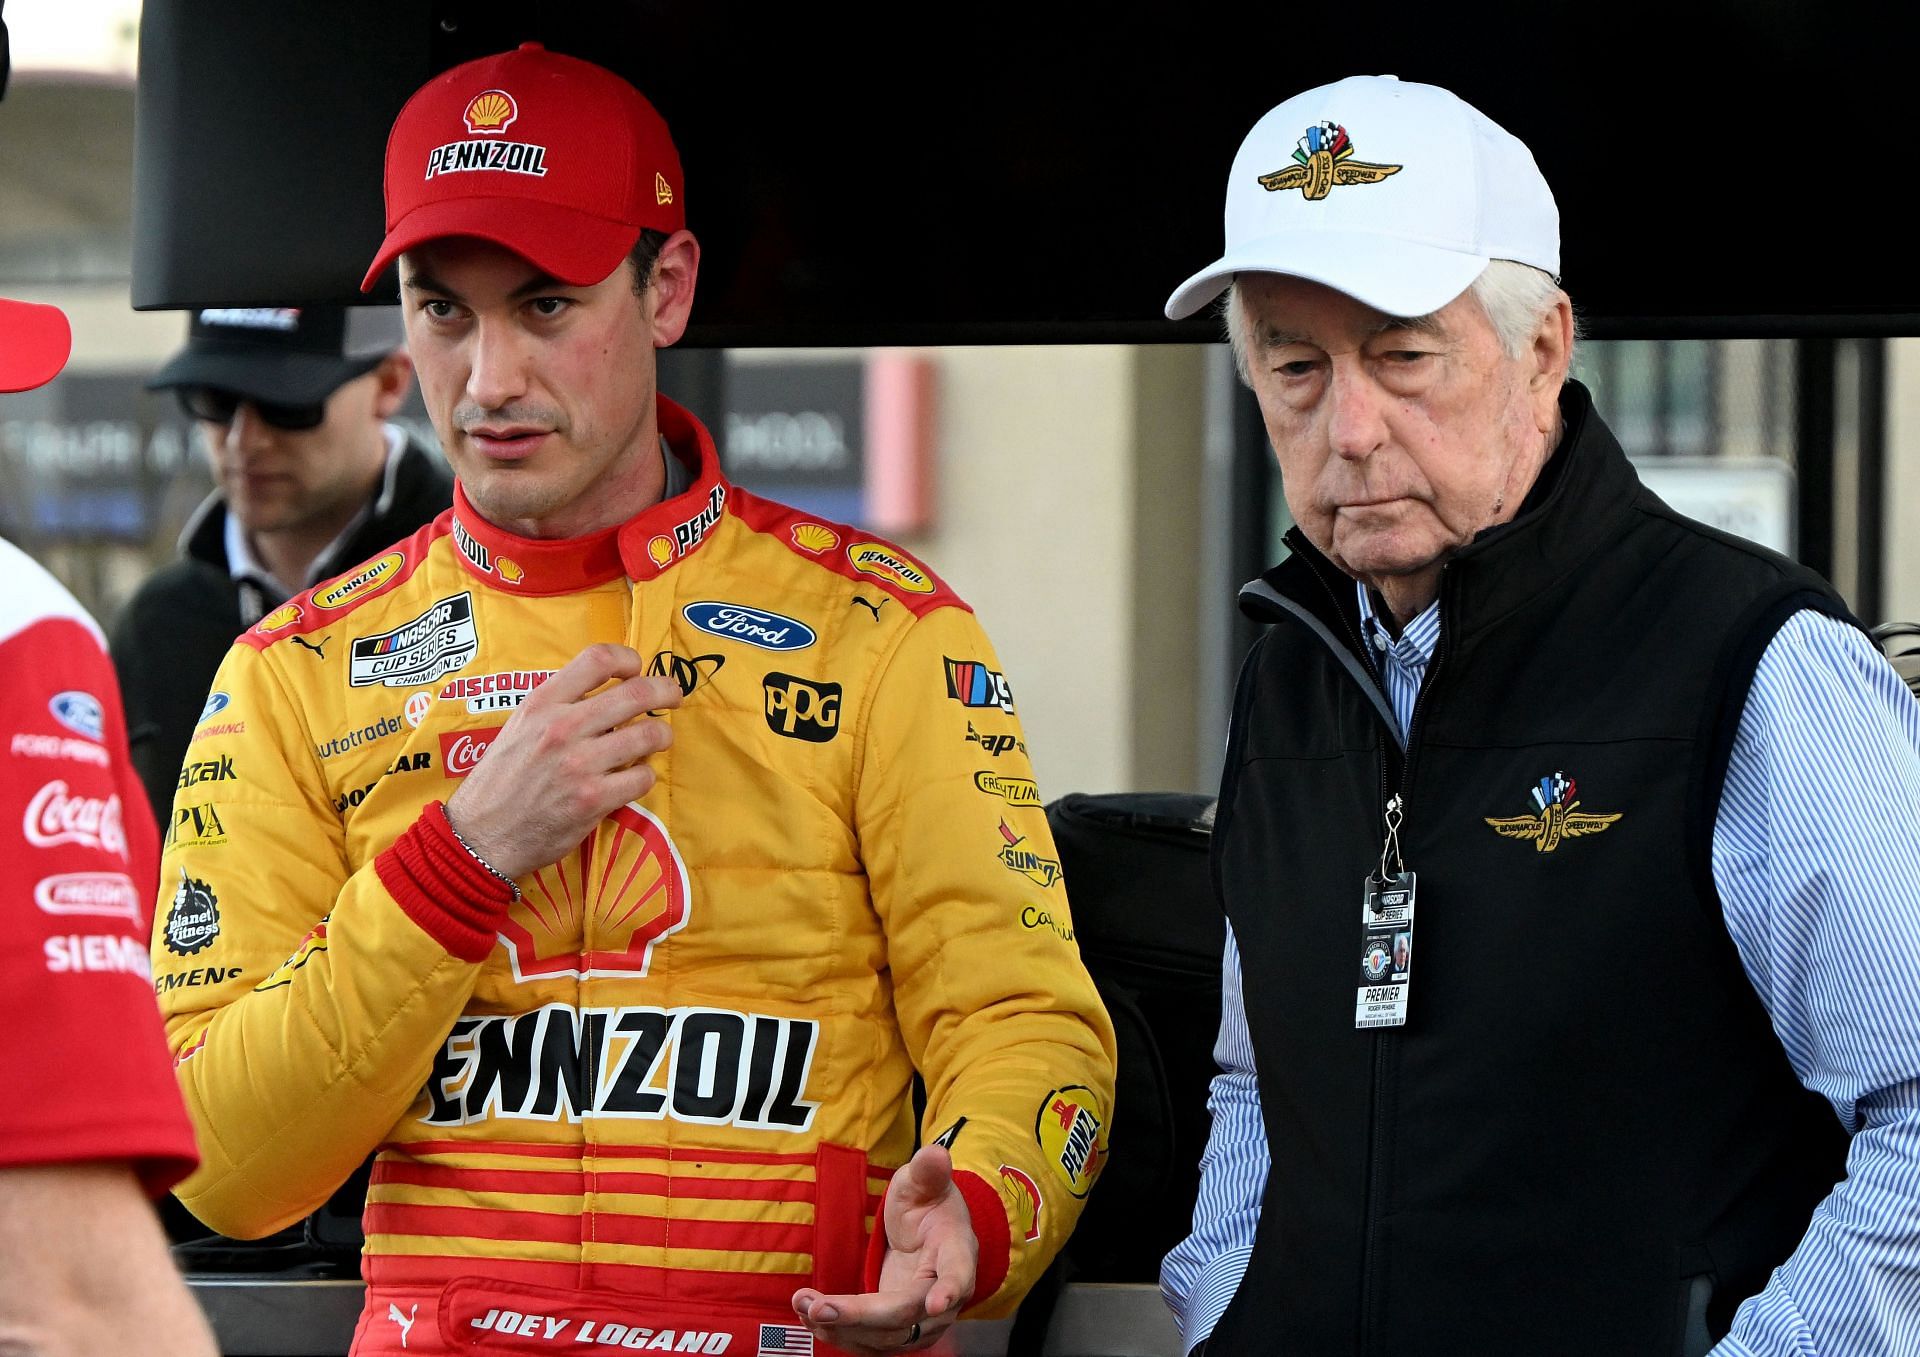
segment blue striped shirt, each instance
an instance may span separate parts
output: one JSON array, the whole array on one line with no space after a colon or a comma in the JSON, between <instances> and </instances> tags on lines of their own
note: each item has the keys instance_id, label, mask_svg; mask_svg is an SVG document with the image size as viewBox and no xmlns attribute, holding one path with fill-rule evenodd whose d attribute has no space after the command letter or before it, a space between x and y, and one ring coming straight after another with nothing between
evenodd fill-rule
<instances>
[{"instance_id":1,"label":"blue striped shirt","mask_svg":"<svg viewBox=\"0 0 1920 1357\"><path fill-rule=\"evenodd\" d=\"M1800 1080L1827 1099L1852 1137L1845 1178L1815 1211L1801 1244L1756 1296L1746 1299L1712 1357L1876 1357L1920 1352L1920 964L1920 807L1920 701L1857 629L1806 611L1788 620L1760 659L1735 740L1712 839L1712 868L1730 936ZM1246 1272L1270 1162L1244 1005L1238 945L1229 931L1224 966L1223 1011L1209 1105L1213 1117L1191 1235L1165 1258L1160 1284L1189 1350L1211 1333ZM1382 626L1361 588L1362 634L1404 736L1441 628L1437 603L1418 615L1396 639Z\"/></svg>"}]
</instances>

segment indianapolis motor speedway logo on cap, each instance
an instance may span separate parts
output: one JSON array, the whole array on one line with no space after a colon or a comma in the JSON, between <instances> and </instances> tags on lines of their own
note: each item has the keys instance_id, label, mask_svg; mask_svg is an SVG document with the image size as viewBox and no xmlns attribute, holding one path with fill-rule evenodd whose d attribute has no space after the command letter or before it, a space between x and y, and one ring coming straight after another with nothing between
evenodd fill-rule
<instances>
[{"instance_id":1,"label":"indianapolis motor speedway logo on cap","mask_svg":"<svg viewBox=\"0 0 1920 1357\"><path fill-rule=\"evenodd\" d=\"M506 91L491 89L474 96L463 109L462 120L469 134L489 139L454 141L435 148L429 155L424 178L431 180L437 175L488 170L542 177L547 174L545 146L524 142L491 139L499 136L520 116L516 101Z\"/></svg>"},{"instance_id":2,"label":"indianapolis motor speedway logo on cap","mask_svg":"<svg viewBox=\"0 0 1920 1357\"><path fill-rule=\"evenodd\" d=\"M1325 199L1335 185L1377 184L1403 169L1401 165L1375 164L1353 160L1354 146L1346 128L1328 121L1309 128L1299 141L1293 154L1296 164L1259 177L1259 182L1269 193L1299 188L1308 201Z\"/></svg>"},{"instance_id":3,"label":"indianapolis motor speedway logo on cap","mask_svg":"<svg viewBox=\"0 0 1920 1357\"><path fill-rule=\"evenodd\" d=\"M469 663L477 655L478 643L470 592L436 601L427 611L399 627L377 635L353 638L351 648L349 681L351 686L380 685L394 687L421 686Z\"/></svg>"}]
</instances>

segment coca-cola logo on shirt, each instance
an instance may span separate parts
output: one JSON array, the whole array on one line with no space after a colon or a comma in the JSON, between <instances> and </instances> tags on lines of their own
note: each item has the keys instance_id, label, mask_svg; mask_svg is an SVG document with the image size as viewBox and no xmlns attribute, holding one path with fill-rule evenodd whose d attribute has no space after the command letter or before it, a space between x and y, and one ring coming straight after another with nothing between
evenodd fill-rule
<instances>
[{"instance_id":1,"label":"coca-cola logo on shirt","mask_svg":"<svg viewBox=\"0 0 1920 1357\"><path fill-rule=\"evenodd\" d=\"M486 753L493 739L498 736L503 727L484 728L443 733L439 736L442 751L443 774L448 777L463 777L470 773Z\"/></svg>"},{"instance_id":2,"label":"coca-cola logo on shirt","mask_svg":"<svg viewBox=\"0 0 1920 1357\"><path fill-rule=\"evenodd\" d=\"M122 820L122 806L118 794L103 798L73 795L64 779L46 783L28 803L22 829L29 844L44 848L73 844L118 855L124 862L129 856Z\"/></svg>"}]
</instances>

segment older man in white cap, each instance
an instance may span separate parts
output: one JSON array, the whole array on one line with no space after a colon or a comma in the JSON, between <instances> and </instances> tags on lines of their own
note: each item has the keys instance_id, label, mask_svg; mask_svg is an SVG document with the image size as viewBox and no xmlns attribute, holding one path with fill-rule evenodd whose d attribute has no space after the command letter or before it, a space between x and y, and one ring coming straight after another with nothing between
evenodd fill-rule
<instances>
[{"instance_id":1,"label":"older man in white cap","mask_svg":"<svg viewBox=\"0 0 1920 1357\"><path fill-rule=\"evenodd\" d=\"M1552 195L1525 145L1444 89L1358 76L1288 99L1253 127L1230 171L1224 254L1173 293L1168 316L1188 316L1224 293L1229 337L1262 410L1294 521L1290 557L1241 592L1245 611L1274 625L1247 658L1234 707L1214 848L1230 933L1214 1119L1193 1234L1166 1259L1162 1282L1190 1349L1306 1355L1911 1353L1919 1331L1920 975L1863 961L1920 948L1920 708L1822 579L1790 561L1677 516L1644 488L1569 368L1574 336Z\"/></svg>"}]
</instances>

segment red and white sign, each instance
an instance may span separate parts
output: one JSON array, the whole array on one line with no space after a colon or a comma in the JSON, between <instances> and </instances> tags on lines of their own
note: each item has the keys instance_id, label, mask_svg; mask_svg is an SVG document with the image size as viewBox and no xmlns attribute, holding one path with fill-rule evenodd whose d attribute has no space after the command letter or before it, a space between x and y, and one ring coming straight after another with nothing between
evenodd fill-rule
<instances>
[{"instance_id":1,"label":"red and white sign","mask_svg":"<svg viewBox=\"0 0 1920 1357\"><path fill-rule=\"evenodd\" d=\"M28 842L42 849L72 844L116 854L124 861L129 857L123 825L121 800L117 794L104 799L71 795L65 780L55 780L44 785L28 804L23 821L23 831Z\"/></svg>"},{"instance_id":2,"label":"red and white sign","mask_svg":"<svg viewBox=\"0 0 1920 1357\"><path fill-rule=\"evenodd\" d=\"M473 771L503 727L492 727L440 734L443 774L448 777L463 777Z\"/></svg>"}]
</instances>

